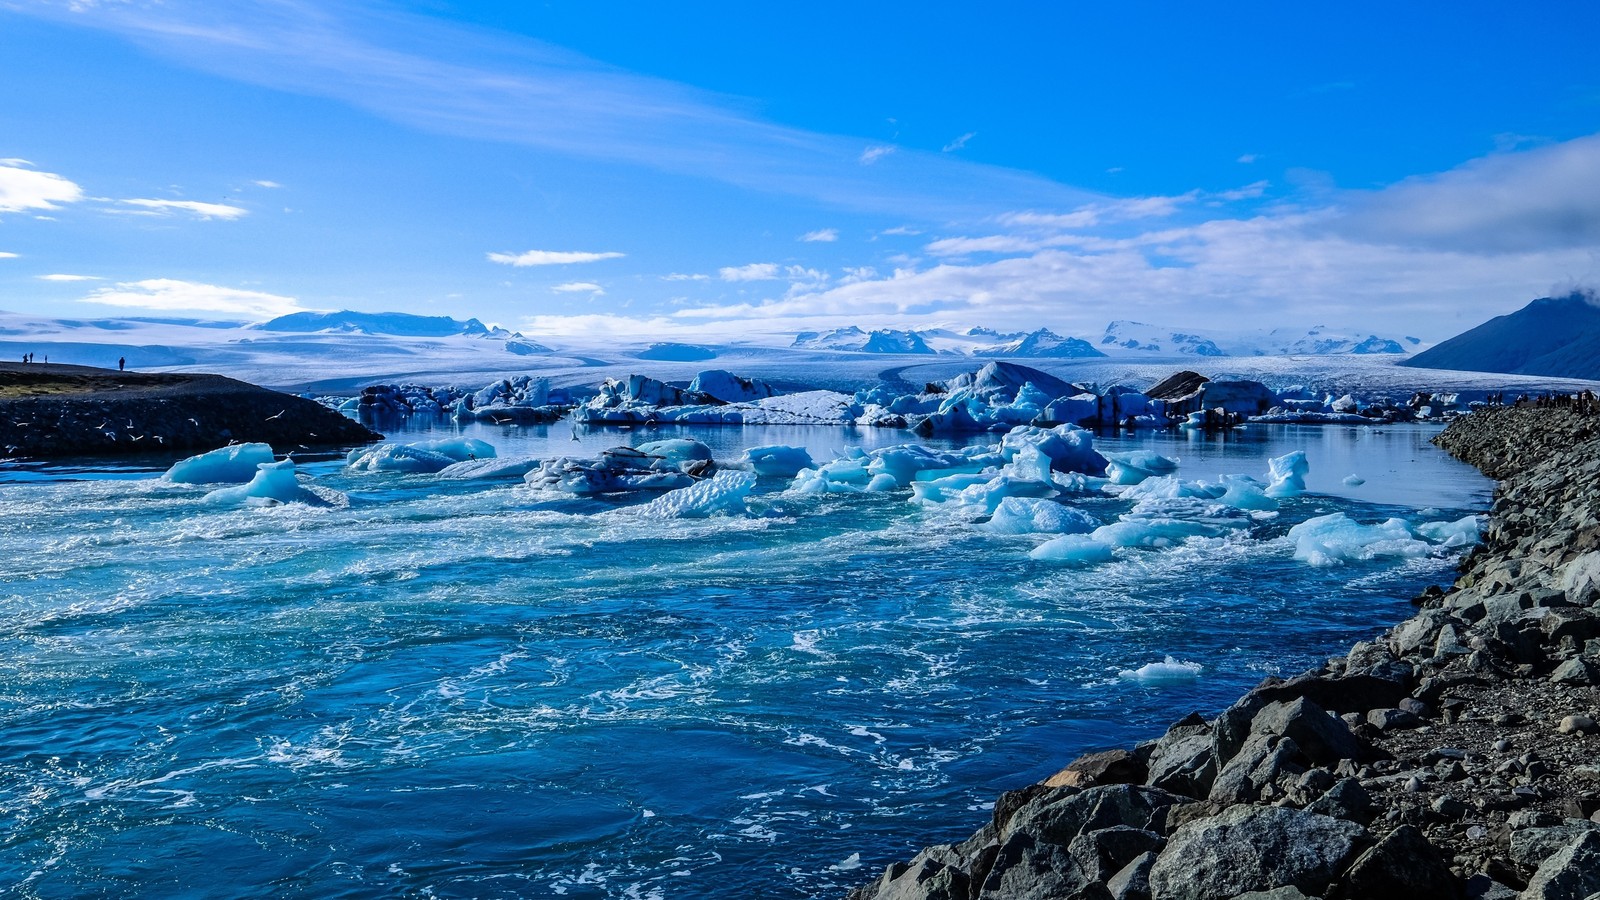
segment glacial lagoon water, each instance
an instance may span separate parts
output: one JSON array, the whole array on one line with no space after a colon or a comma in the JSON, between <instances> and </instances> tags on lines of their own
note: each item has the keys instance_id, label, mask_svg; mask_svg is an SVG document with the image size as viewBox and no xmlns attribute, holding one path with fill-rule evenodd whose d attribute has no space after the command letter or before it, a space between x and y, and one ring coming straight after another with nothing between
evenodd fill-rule
<instances>
[{"instance_id":1,"label":"glacial lagoon water","mask_svg":"<svg viewBox=\"0 0 1600 900\"><path fill-rule=\"evenodd\" d=\"M995 795L1046 776L1082 750L1133 744L1194 709L1213 713L1267 674L1291 673L1405 616L1418 588L1450 579L1453 555L1313 567L1294 559L1289 526L1337 510L1359 520L1447 521L1487 507L1492 483L1428 445L1429 428L1250 428L1223 436L1146 435L1098 440L1101 450L1150 449L1180 459L1182 478L1265 472L1267 457L1306 449L1311 493L1243 529L1158 550L1122 549L1110 564L1070 569L1026 556L1042 537L992 534L975 514L913 506L906 494L783 496L781 479L761 482L750 517L671 521L636 515L637 500L544 500L513 482L449 482L433 477L346 473L337 458L303 460L301 471L350 496L348 508L220 508L202 503L203 489L155 480L165 462L0 469L0 885L22 897L833 897L928 843L962 838L982 822ZM502 455L579 455L668 435L697 436L726 459L753 444L803 444L821 461L843 446L901 443L905 433L773 428L574 433L564 424L550 428L447 427L494 443ZM1195 676L1151 681L1130 673L1169 656L1202 667ZM1069 501L1108 521L1129 504L1102 496Z\"/></svg>"}]
</instances>

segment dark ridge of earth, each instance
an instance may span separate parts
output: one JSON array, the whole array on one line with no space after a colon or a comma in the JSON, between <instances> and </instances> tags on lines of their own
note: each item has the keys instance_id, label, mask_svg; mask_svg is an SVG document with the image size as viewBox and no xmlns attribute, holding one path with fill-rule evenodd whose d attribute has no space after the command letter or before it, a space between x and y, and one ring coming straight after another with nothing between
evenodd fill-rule
<instances>
[{"instance_id":1,"label":"dark ridge of earth","mask_svg":"<svg viewBox=\"0 0 1600 900\"><path fill-rule=\"evenodd\" d=\"M379 440L383 436L313 401L217 375L143 373L58 364L0 363L0 455L12 459L52 459L82 456L114 456L207 451L233 443L265 442L282 452L299 448L346 446Z\"/></svg>"}]
</instances>

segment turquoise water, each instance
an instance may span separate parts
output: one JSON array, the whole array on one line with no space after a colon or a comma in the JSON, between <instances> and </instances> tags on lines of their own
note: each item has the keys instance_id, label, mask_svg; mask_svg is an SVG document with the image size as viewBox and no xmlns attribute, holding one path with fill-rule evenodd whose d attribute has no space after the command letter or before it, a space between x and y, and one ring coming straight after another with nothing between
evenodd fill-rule
<instances>
[{"instance_id":1,"label":"turquoise water","mask_svg":"<svg viewBox=\"0 0 1600 900\"><path fill-rule=\"evenodd\" d=\"M924 844L963 837L984 820L995 794L1046 776L1082 750L1135 743L1193 709L1213 712L1267 674L1292 672L1408 614L1415 590L1450 578L1453 558L1381 560L1317 569L1295 561L1285 531L1310 516L1341 510L1363 521L1452 519L1487 505L1491 483L1425 444L1429 430L1278 428L1212 438L1153 436L1099 442L1107 450L1148 447L1181 459L1184 478L1264 472L1266 457L1305 448L1314 492L1244 530L1163 550L1120 550L1112 563L1076 570L1027 558L1041 538L986 533L975 514L918 508L901 494L787 496L780 480L763 480L749 518L650 520L629 512L637 500L546 500L513 482L446 482L433 476L349 475L331 458L302 464L319 485L348 493L348 508L221 509L202 503L203 489L157 482L160 467L15 467L0 475L0 817L0 881L19 896L302 897L802 897L835 895ZM820 460L844 445L900 443L901 432L732 428L690 432L730 459L746 444L803 444ZM509 455L577 454L663 436L662 432L579 433L555 428L466 428ZM1192 679L1150 683L1118 674L1169 655L1204 666ZM1129 504L1103 497L1070 501L1109 521Z\"/></svg>"}]
</instances>

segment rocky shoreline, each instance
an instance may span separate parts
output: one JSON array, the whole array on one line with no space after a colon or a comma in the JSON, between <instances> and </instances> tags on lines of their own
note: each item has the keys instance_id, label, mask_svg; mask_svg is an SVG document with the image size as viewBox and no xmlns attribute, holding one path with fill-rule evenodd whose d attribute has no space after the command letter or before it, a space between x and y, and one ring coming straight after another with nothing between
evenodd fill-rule
<instances>
[{"instance_id":1,"label":"rocky shoreline","mask_svg":"<svg viewBox=\"0 0 1600 900\"><path fill-rule=\"evenodd\" d=\"M232 443L264 442L282 450L363 444L383 436L313 401L216 375L190 375L125 372L79 366L11 363L0 365L0 456L13 459L46 459L63 457L179 453L212 450Z\"/></svg>"},{"instance_id":2,"label":"rocky shoreline","mask_svg":"<svg viewBox=\"0 0 1600 900\"><path fill-rule=\"evenodd\" d=\"M1348 900L1493 898L1600 900L1600 578L1600 417L1566 409L1496 408L1455 420L1434 442L1500 481L1482 545L1463 561L1456 584L1423 592L1416 616L1289 681L1270 678L1212 720L1191 714L1153 742L1083 756L1046 781L1000 796L991 821L962 843L930 847L849 894L850 900L947 900L1076 898L1080 900Z\"/></svg>"}]
</instances>

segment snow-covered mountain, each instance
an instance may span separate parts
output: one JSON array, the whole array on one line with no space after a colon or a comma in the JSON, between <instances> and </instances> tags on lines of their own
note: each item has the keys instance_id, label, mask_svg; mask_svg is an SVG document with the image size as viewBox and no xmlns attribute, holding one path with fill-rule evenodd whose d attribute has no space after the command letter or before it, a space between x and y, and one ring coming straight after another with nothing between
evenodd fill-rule
<instances>
[{"instance_id":1,"label":"snow-covered mountain","mask_svg":"<svg viewBox=\"0 0 1600 900\"><path fill-rule=\"evenodd\" d=\"M514 338L522 336L497 327L490 328L474 317L463 321L447 316L426 316L394 312L367 313L345 310L336 312L302 312L285 315L251 326L262 331L296 333L330 332L376 334L413 337L442 337L456 335Z\"/></svg>"},{"instance_id":2,"label":"snow-covered mountain","mask_svg":"<svg viewBox=\"0 0 1600 900\"><path fill-rule=\"evenodd\" d=\"M1402 354L1414 352L1421 348L1421 340L1409 336L1382 336L1360 331L1317 326L1307 330L1290 328L1230 332L1217 330L1175 329L1126 320L1117 320L1109 324L1098 345L1099 349L1116 356L1143 355L1185 355L1201 357Z\"/></svg>"},{"instance_id":3,"label":"snow-covered mountain","mask_svg":"<svg viewBox=\"0 0 1600 900\"><path fill-rule=\"evenodd\" d=\"M935 350L927 344L918 332L884 329L869 332L853 325L822 332L799 332L790 346L794 348L861 352L885 354L935 354Z\"/></svg>"},{"instance_id":4,"label":"snow-covered mountain","mask_svg":"<svg viewBox=\"0 0 1600 900\"><path fill-rule=\"evenodd\" d=\"M1102 357L1107 355L1086 341L1073 337L1064 337L1042 327L1036 331L1003 343L975 350L974 355L998 357L1047 358L1075 358Z\"/></svg>"}]
</instances>

